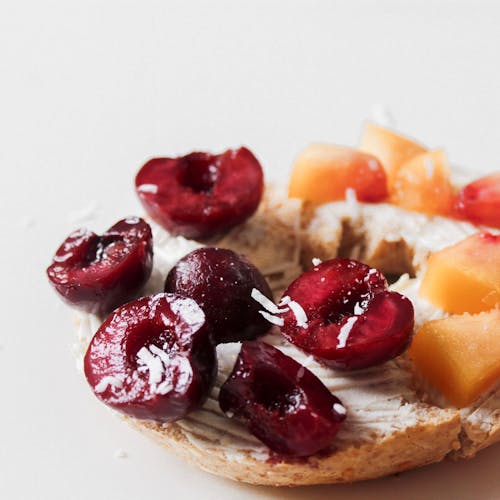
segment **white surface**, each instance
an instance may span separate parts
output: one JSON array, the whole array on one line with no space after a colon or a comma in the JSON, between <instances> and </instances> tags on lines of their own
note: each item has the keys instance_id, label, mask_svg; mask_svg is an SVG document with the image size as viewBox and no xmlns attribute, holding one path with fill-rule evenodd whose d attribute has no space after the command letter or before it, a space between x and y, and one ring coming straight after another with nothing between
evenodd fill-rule
<instances>
[{"instance_id":1,"label":"white surface","mask_svg":"<svg viewBox=\"0 0 500 500\"><path fill-rule=\"evenodd\" d=\"M219 150L245 143L257 153L270 177L285 181L292 157L308 142L324 140L353 145L374 103L388 105L400 129L433 146L445 146L453 162L479 170L500 169L498 142L500 131L499 3L493 2L441 2L439 6L422 2L238 1L6 2L0 2L0 187L3 278L1 297L3 326L0 330L0 498L5 499L272 498L500 498L499 447L485 451L470 463L445 463L381 480L356 485L287 490L248 487L213 477L183 464L124 425L95 400L76 371L69 347L73 339L70 315L47 285L44 272L57 245L87 212L94 230L103 230L121 216L141 212L132 188L134 173L147 157L206 149Z\"/></svg>"}]
</instances>

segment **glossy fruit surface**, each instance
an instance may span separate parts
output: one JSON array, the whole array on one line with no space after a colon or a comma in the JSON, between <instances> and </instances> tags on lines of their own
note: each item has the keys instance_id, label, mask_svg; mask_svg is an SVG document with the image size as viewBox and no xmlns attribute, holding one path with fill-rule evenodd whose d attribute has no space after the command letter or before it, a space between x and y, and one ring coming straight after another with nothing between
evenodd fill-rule
<instances>
[{"instance_id":1,"label":"glossy fruit surface","mask_svg":"<svg viewBox=\"0 0 500 500\"><path fill-rule=\"evenodd\" d=\"M409 353L416 367L451 403L460 408L471 404L486 391L492 388L500 379L500 310L493 309L474 315L467 314L455 315L425 323L415 335Z\"/></svg>"},{"instance_id":2,"label":"glossy fruit surface","mask_svg":"<svg viewBox=\"0 0 500 500\"><path fill-rule=\"evenodd\" d=\"M500 306L500 235L495 235L488 233L479 233L468 237L454 245L445 248L430 255L420 287L419 294L429 302L449 313L476 313Z\"/></svg>"},{"instance_id":3,"label":"glossy fruit surface","mask_svg":"<svg viewBox=\"0 0 500 500\"><path fill-rule=\"evenodd\" d=\"M389 129L373 123L366 123L360 143L360 149L377 157L385 168L389 179L389 185L391 185L393 176L396 174L400 166L415 156L427 152L426 148L409 138L400 135Z\"/></svg>"},{"instance_id":4,"label":"glossy fruit surface","mask_svg":"<svg viewBox=\"0 0 500 500\"><path fill-rule=\"evenodd\" d=\"M464 218L476 224L486 225L491 227L500 228L500 171L472 182L464 187L459 193L458 197L457 208L459 216Z\"/></svg>"},{"instance_id":5,"label":"glossy fruit surface","mask_svg":"<svg viewBox=\"0 0 500 500\"><path fill-rule=\"evenodd\" d=\"M296 279L283 294L288 300L282 299L282 303L290 300L300 305L307 319L306 324L301 324L292 307L282 314L284 324L281 331L288 340L326 365L342 369L359 369L382 363L402 353L410 343L414 322L414 311L411 302L399 293L388 291L386 280L379 271L357 261L348 259L333 259L319 264Z\"/></svg>"},{"instance_id":6,"label":"glossy fruit surface","mask_svg":"<svg viewBox=\"0 0 500 500\"><path fill-rule=\"evenodd\" d=\"M216 368L215 349L211 341L204 313L193 300L173 294L158 294L131 302L114 311L100 327L91 342L84 359L84 369L87 380L97 397L107 405L123 413L137 418L165 422L175 421L201 406L208 395L215 380Z\"/></svg>"},{"instance_id":7,"label":"glossy fruit surface","mask_svg":"<svg viewBox=\"0 0 500 500\"><path fill-rule=\"evenodd\" d=\"M433 215L439 215L448 216L452 213L456 199L455 191L450 180L450 170L446 156L442 150L435 150L417 155L401 165L393 175L391 186L391 195L390 202L403 208Z\"/></svg>"},{"instance_id":8,"label":"glossy fruit surface","mask_svg":"<svg viewBox=\"0 0 500 500\"><path fill-rule=\"evenodd\" d=\"M246 258L230 250L212 247L206 247L195 250L180 260L168 274L165 284L165 291L179 294L194 299L204 311L213 334L213 338L216 343L241 341L254 339L268 331L270 327L269 323L259 314L260 305L251 297L254 287L272 301L272 293L265 279L256 267L251 264Z\"/></svg>"},{"instance_id":9,"label":"glossy fruit surface","mask_svg":"<svg viewBox=\"0 0 500 500\"><path fill-rule=\"evenodd\" d=\"M58 249L47 271L48 278L61 297L71 305L102 316L135 296L151 275L153 253L151 229L145 221L137 217L129 217L118 222L100 236L83 228L73 232Z\"/></svg>"},{"instance_id":10,"label":"glossy fruit surface","mask_svg":"<svg viewBox=\"0 0 500 500\"><path fill-rule=\"evenodd\" d=\"M226 414L235 416L243 421L252 433L274 451L281 454L301 457L311 455L328 446L336 435L346 415L346 410L338 398L334 396L312 372L272 346L259 341L248 341L243 343L232 373L221 388L219 396L220 407Z\"/></svg>"},{"instance_id":11,"label":"glossy fruit surface","mask_svg":"<svg viewBox=\"0 0 500 500\"><path fill-rule=\"evenodd\" d=\"M303 199L315 203L325 203L331 201L346 199L346 190L352 189L358 200L366 202L381 202L388 196L387 180L385 171L378 159L371 155L352 148L327 144L313 144L300 153L294 164L290 180L289 191L289 197Z\"/></svg>"},{"instance_id":12,"label":"glossy fruit surface","mask_svg":"<svg viewBox=\"0 0 500 500\"><path fill-rule=\"evenodd\" d=\"M147 162L138 173L135 180L136 190L141 201L150 216L172 234L194 239L206 239L223 233L243 222L254 213L260 202L263 190L263 173L259 162L249 150L243 147L235 150L229 150L219 155L197 152L178 158L156 158Z\"/></svg>"}]
</instances>

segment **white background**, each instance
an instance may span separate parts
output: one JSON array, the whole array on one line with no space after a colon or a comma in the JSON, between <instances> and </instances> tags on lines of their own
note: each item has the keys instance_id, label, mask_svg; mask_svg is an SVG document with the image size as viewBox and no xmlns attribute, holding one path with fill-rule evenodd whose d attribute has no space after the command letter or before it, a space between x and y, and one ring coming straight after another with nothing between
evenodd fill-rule
<instances>
[{"instance_id":1,"label":"white background","mask_svg":"<svg viewBox=\"0 0 500 500\"><path fill-rule=\"evenodd\" d=\"M2 267L0 349L0 499L282 498L500 498L499 447L487 450L470 463L446 463L363 484L290 490L251 487L216 478L185 465L124 425L96 401L75 369L70 350L72 331L70 314L48 286L43 272L60 241L85 218L99 232L124 215L141 212L132 187L134 174L146 158L206 149L216 151L242 144L250 146L263 163L268 177L285 182L293 156L311 140L356 144L363 120L383 104L391 110L399 128L432 147L445 146L452 161L478 171L500 169L500 11L498 2L439 2L227 1L18 2L0 0L0 181ZM113 457L118 448L126 451L126 459Z\"/></svg>"}]
</instances>

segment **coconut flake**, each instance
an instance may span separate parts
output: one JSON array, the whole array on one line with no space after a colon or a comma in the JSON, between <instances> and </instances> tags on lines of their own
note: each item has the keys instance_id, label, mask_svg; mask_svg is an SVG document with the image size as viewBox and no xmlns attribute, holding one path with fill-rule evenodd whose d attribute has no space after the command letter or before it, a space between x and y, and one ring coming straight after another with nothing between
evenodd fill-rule
<instances>
[{"instance_id":1,"label":"coconut flake","mask_svg":"<svg viewBox=\"0 0 500 500\"><path fill-rule=\"evenodd\" d=\"M346 408L342 405L338 403L334 403L333 408L334 411L341 415L345 415L347 413Z\"/></svg>"},{"instance_id":2,"label":"coconut flake","mask_svg":"<svg viewBox=\"0 0 500 500\"><path fill-rule=\"evenodd\" d=\"M359 316L352 316L347 319L347 320L345 324L341 327L338 337L337 336L338 341L337 348L344 348L346 345L347 340L354 324L357 320Z\"/></svg>"},{"instance_id":3,"label":"coconut flake","mask_svg":"<svg viewBox=\"0 0 500 500\"><path fill-rule=\"evenodd\" d=\"M288 304L289 307L295 316L297 325L298 327L307 328L308 326L308 319L306 314L304 310L300 304L295 301L291 300Z\"/></svg>"},{"instance_id":4,"label":"coconut flake","mask_svg":"<svg viewBox=\"0 0 500 500\"><path fill-rule=\"evenodd\" d=\"M282 312L270 299L263 294L257 289L253 288L251 292L251 297L263 307L270 313L275 314Z\"/></svg>"},{"instance_id":5,"label":"coconut flake","mask_svg":"<svg viewBox=\"0 0 500 500\"><path fill-rule=\"evenodd\" d=\"M105 391L108 387L117 388L121 388L123 385L123 377L118 375L114 376L104 376L95 387L94 390L97 393L101 393Z\"/></svg>"},{"instance_id":6,"label":"coconut flake","mask_svg":"<svg viewBox=\"0 0 500 500\"><path fill-rule=\"evenodd\" d=\"M154 184L142 184L137 187L137 191L141 192L142 193L149 193L156 194L158 191L158 186Z\"/></svg>"},{"instance_id":7,"label":"coconut flake","mask_svg":"<svg viewBox=\"0 0 500 500\"><path fill-rule=\"evenodd\" d=\"M266 320L275 325L280 327L284 325L284 319L280 317L272 315L265 311L259 311L259 312Z\"/></svg>"},{"instance_id":8,"label":"coconut flake","mask_svg":"<svg viewBox=\"0 0 500 500\"><path fill-rule=\"evenodd\" d=\"M322 260L318 258L313 258L312 261L313 266L317 266L321 264L322 262Z\"/></svg>"}]
</instances>

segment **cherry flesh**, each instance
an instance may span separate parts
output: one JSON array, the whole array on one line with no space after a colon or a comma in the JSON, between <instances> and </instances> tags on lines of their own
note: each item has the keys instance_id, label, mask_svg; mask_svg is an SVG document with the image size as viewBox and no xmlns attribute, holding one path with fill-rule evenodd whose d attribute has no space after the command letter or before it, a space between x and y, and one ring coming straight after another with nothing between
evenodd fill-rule
<instances>
[{"instance_id":1,"label":"cherry flesh","mask_svg":"<svg viewBox=\"0 0 500 500\"><path fill-rule=\"evenodd\" d=\"M219 155L197 152L178 158L156 158L147 162L138 173L135 180L136 190L141 201L150 216L172 234L194 239L207 239L223 233L243 222L254 213L258 206L263 192L263 174L261 166L253 154L247 149L243 147L235 150L229 150Z\"/></svg>"},{"instance_id":2,"label":"cherry flesh","mask_svg":"<svg viewBox=\"0 0 500 500\"><path fill-rule=\"evenodd\" d=\"M151 229L145 221L136 217L129 217L118 222L100 236L84 229L78 230L69 235L57 251L47 271L48 278L56 290L66 302L85 311L101 315L105 315L118 306L133 298L145 283L151 274L153 253Z\"/></svg>"},{"instance_id":3,"label":"cherry flesh","mask_svg":"<svg viewBox=\"0 0 500 500\"><path fill-rule=\"evenodd\" d=\"M272 293L267 282L258 269L244 257L230 250L212 247L204 247L196 250L182 258L168 274L165 284L165 292L177 293L194 299L204 311L212 331L213 339L216 343L232 342L255 339L268 331L271 325L259 314L259 305L251 296L254 287L272 301Z\"/></svg>"},{"instance_id":4,"label":"cherry flesh","mask_svg":"<svg viewBox=\"0 0 500 500\"><path fill-rule=\"evenodd\" d=\"M173 294L158 294L133 301L117 309L106 319L92 339L84 359L84 369L87 380L96 396L107 405L132 417L160 422L171 422L184 417L188 413L200 407L208 395L214 383L216 372L215 348L211 341L204 313L193 300Z\"/></svg>"},{"instance_id":5,"label":"cherry flesh","mask_svg":"<svg viewBox=\"0 0 500 500\"><path fill-rule=\"evenodd\" d=\"M411 301L397 292L388 291L386 280L379 271L357 261L348 259L333 259L319 264L296 279L283 294L299 304L307 317L307 325L299 324L293 310L289 309L282 313L284 324L281 331L288 340L326 365L341 369L361 369L382 363L391 359L402 353L409 345L412 336L414 323L414 310Z\"/></svg>"},{"instance_id":6,"label":"cherry flesh","mask_svg":"<svg viewBox=\"0 0 500 500\"><path fill-rule=\"evenodd\" d=\"M312 372L274 347L259 341L244 341L232 372L221 388L219 395L219 403L222 410L228 415L232 414L243 421L252 433L275 452L290 456L303 457L311 455L330 445L346 415L346 410L338 398L334 396Z\"/></svg>"}]
</instances>

